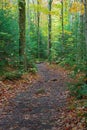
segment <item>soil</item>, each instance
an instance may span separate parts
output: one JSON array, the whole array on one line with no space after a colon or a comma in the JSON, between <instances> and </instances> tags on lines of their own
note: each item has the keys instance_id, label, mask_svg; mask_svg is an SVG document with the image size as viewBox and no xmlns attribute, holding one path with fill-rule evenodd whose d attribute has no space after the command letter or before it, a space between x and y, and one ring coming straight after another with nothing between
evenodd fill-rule
<instances>
[{"instance_id":1,"label":"soil","mask_svg":"<svg viewBox=\"0 0 87 130\"><path fill-rule=\"evenodd\" d=\"M40 78L35 82L31 84L25 92L21 92L14 97L16 98L11 98L9 101L9 105L2 109L0 113L0 130L73 130L71 129L66 129L70 127L67 127L64 119L64 113L67 108L67 95L68 97L67 89L67 85L66 83L67 79L66 74L62 73L60 70L56 71L56 69L51 69L44 63L39 63L41 64L37 64L38 72L38 73L40 76Z\"/></svg>"}]
</instances>

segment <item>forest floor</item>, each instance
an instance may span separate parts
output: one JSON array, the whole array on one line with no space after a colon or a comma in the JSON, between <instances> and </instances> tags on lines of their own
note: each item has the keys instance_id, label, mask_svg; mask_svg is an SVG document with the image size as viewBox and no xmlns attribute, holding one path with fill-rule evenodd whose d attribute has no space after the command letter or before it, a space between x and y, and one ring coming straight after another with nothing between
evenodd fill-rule
<instances>
[{"instance_id":1,"label":"forest floor","mask_svg":"<svg viewBox=\"0 0 87 130\"><path fill-rule=\"evenodd\" d=\"M83 113L82 107L78 107L78 110L73 107L73 102L76 103L73 98L69 96L69 92L67 89L67 83L69 79L67 75L69 73L60 67L58 68L47 65L49 64L43 63L39 63L41 64L37 64L38 70L38 75L34 76L27 75L26 80L14 81L8 81L0 82L0 86L4 86L4 89L2 89L3 93L0 92L0 130L87 130L85 126L85 119L82 115L82 111Z\"/></svg>"}]
</instances>

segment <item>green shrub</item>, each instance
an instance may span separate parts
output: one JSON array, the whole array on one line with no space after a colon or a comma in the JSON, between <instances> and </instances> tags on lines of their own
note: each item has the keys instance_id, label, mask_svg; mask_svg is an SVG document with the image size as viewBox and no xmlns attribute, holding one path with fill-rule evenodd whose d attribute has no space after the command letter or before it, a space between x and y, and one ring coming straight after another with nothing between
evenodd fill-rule
<instances>
[{"instance_id":1,"label":"green shrub","mask_svg":"<svg viewBox=\"0 0 87 130\"><path fill-rule=\"evenodd\" d=\"M74 96L79 99L85 96L87 97L87 84L86 84L82 82L77 82L79 83L74 83L69 85L69 88L72 96Z\"/></svg>"},{"instance_id":2,"label":"green shrub","mask_svg":"<svg viewBox=\"0 0 87 130\"><path fill-rule=\"evenodd\" d=\"M5 73L4 77L6 78L4 79L13 80L15 79L16 80L20 78L21 78L22 74L21 72L16 71L14 72L9 72Z\"/></svg>"}]
</instances>

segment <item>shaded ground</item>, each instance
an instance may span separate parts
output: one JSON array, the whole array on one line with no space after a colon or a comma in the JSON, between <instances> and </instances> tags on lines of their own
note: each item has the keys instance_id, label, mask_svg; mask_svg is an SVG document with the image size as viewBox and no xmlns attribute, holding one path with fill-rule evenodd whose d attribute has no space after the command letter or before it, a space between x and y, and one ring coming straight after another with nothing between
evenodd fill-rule
<instances>
[{"instance_id":1,"label":"shaded ground","mask_svg":"<svg viewBox=\"0 0 87 130\"><path fill-rule=\"evenodd\" d=\"M67 124L63 118L64 118L64 111L66 110L67 102L66 80L67 80L66 75L63 73L62 75L61 71L57 72L56 70L50 70L44 63L42 64L38 64L38 73L40 74L40 78L37 82L32 84L26 92L22 92L17 95L14 99L10 99L9 101L9 105L1 111L0 116L0 130L78 130L76 129L71 129ZM83 130L82 128L81 130Z\"/></svg>"}]
</instances>

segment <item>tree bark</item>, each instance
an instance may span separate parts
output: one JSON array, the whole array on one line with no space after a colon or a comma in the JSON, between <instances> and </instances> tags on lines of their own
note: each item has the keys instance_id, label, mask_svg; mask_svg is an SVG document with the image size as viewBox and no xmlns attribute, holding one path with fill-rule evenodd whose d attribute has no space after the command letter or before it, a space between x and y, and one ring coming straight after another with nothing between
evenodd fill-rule
<instances>
[{"instance_id":1,"label":"tree bark","mask_svg":"<svg viewBox=\"0 0 87 130\"><path fill-rule=\"evenodd\" d=\"M29 13L31 12L30 9L30 0L27 0L27 12L26 10L27 17L26 15L27 19L28 28L29 36L28 34L29 40L30 43L30 26L31 22L30 17L31 14Z\"/></svg>"},{"instance_id":2,"label":"tree bark","mask_svg":"<svg viewBox=\"0 0 87 130\"><path fill-rule=\"evenodd\" d=\"M85 13L85 37L86 49L86 85L87 83L87 0L84 0Z\"/></svg>"},{"instance_id":3,"label":"tree bark","mask_svg":"<svg viewBox=\"0 0 87 130\"><path fill-rule=\"evenodd\" d=\"M40 13L37 9L37 38L38 50L38 58L40 58ZM39 7L40 4L41 3L37 0L37 4Z\"/></svg>"},{"instance_id":4,"label":"tree bark","mask_svg":"<svg viewBox=\"0 0 87 130\"><path fill-rule=\"evenodd\" d=\"M3 11L3 0L1 0L2 9Z\"/></svg>"},{"instance_id":5,"label":"tree bark","mask_svg":"<svg viewBox=\"0 0 87 130\"><path fill-rule=\"evenodd\" d=\"M22 64L24 68L25 72L27 70L27 66L26 55L26 40L25 36L26 24L26 13L25 4L26 6L25 0L20 0L18 1L19 11L19 59L20 57L19 61L20 59L20 64Z\"/></svg>"},{"instance_id":6,"label":"tree bark","mask_svg":"<svg viewBox=\"0 0 87 130\"><path fill-rule=\"evenodd\" d=\"M62 19L62 44L63 44L64 40L64 4L63 0L61 1L62 7L61 11ZM63 46L63 45L62 45L62 46Z\"/></svg>"},{"instance_id":7,"label":"tree bark","mask_svg":"<svg viewBox=\"0 0 87 130\"><path fill-rule=\"evenodd\" d=\"M63 50L61 50L63 54L64 52L64 1L62 0L61 3L61 22L62 34L62 42L61 40L62 44L61 47L63 47L61 49Z\"/></svg>"},{"instance_id":8,"label":"tree bark","mask_svg":"<svg viewBox=\"0 0 87 130\"><path fill-rule=\"evenodd\" d=\"M48 3L48 8L49 12L48 17L48 58L51 54L51 49L52 45L51 41L51 37L52 25L52 19L51 15L52 5L53 0L49 0Z\"/></svg>"}]
</instances>

